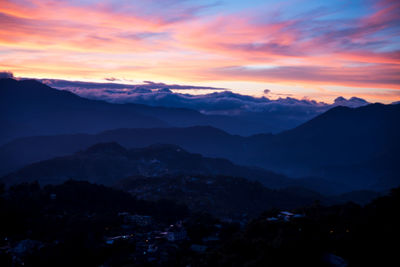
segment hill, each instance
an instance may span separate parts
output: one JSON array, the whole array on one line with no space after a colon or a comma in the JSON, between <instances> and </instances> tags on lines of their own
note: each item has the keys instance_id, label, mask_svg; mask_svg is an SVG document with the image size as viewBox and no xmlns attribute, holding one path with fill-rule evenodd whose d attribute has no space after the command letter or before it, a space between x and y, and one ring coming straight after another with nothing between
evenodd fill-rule
<instances>
[{"instance_id":1,"label":"hill","mask_svg":"<svg viewBox=\"0 0 400 267\"><path fill-rule=\"evenodd\" d=\"M142 177L138 176L130 177L119 181L116 186L119 189L127 191L141 200L154 201L165 199L187 206L192 211L198 213L209 213L219 218L228 218L240 221L244 219L247 220L260 215L263 211L277 208L286 209L312 204L317 201L324 203L332 203L334 199L330 199L312 191L300 188L288 188L273 190L263 186L261 183L242 178L217 175L212 176L196 175L173 175L175 176L152 177Z\"/></svg>"},{"instance_id":2,"label":"hill","mask_svg":"<svg viewBox=\"0 0 400 267\"><path fill-rule=\"evenodd\" d=\"M41 184L59 184L70 179L81 180L108 185L115 185L119 180L131 176L161 177L168 175L200 175L213 176L220 175L242 177L252 180L256 180L269 187L277 188L296 185L297 181L281 175L258 168L237 165L226 159L202 157L202 155L190 153L175 145L171 145L155 144L144 148L126 149L116 143L100 143L92 146L87 149L68 156L59 157L34 163L23 168L2 178L2 181L8 185L37 181Z\"/></svg>"},{"instance_id":3,"label":"hill","mask_svg":"<svg viewBox=\"0 0 400 267\"><path fill-rule=\"evenodd\" d=\"M253 151L254 157L249 160L256 164L276 171L280 171L293 176L314 175L341 182L348 181L355 184L367 186L373 188L379 179L384 179L384 174L393 174L396 167L394 163L400 144L400 126L398 122L400 115L400 105L373 104L358 108L336 107L292 130L270 137L261 136L255 137L253 141L260 149ZM398 184L391 184L392 188ZM381 165L386 162L385 168Z\"/></svg>"}]
</instances>

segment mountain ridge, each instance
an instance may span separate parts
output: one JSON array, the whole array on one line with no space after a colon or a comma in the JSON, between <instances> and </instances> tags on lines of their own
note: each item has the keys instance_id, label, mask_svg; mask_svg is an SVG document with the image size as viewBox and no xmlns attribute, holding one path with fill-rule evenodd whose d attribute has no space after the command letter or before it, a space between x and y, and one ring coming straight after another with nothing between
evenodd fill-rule
<instances>
[{"instance_id":1,"label":"mountain ridge","mask_svg":"<svg viewBox=\"0 0 400 267\"><path fill-rule=\"evenodd\" d=\"M127 103L123 104L110 103L105 101L83 98L68 91L55 89L35 80L15 80L7 77L6 79L0 79L0 123L4 129L0 134L0 144L4 144L16 138L29 136L63 134L93 133L120 128L145 128L168 127L187 127L201 125L205 126L209 125L233 133L248 134L252 132L259 132L270 127L265 123L232 116L222 115L207 115L193 109L173 107L151 106L140 104Z\"/></svg>"},{"instance_id":2,"label":"mountain ridge","mask_svg":"<svg viewBox=\"0 0 400 267\"><path fill-rule=\"evenodd\" d=\"M158 143L175 144L192 153L199 153L207 157L227 158L236 164L256 166L293 177L319 177L329 181L352 186L354 190L372 189L378 183L384 188L397 185L396 164L384 165L385 157L394 161L400 146L400 127L397 122L400 115L400 105L370 104L359 108L335 107L293 129L277 134L261 134L245 137L231 134L211 126L173 127L164 124L160 127L138 128L123 127L119 129L101 131L97 134L68 134L22 138L8 143L0 147L0 174L5 174L39 160L44 160L59 156L67 155L86 148L97 143L115 141L128 148L141 147ZM70 93L65 93L70 97L95 103L91 100L84 100ZM122 104L106 104L118 108L127 106ZM141 109L147 109L157 113L157 109L145 106ZM42 90L55 90L51 93L58 94L57 90L46 87ZM39 82L25 81L41 86ZM12 108L21 113L17 106ZM79 117L77 112L72 115ZM29 97L29 103L34 102ZM54 127L48 121L49 127Z\"/></svg>"},{"instance_id":3,"label":"mountain ridge","mask_svg":"<svg viewBox=\"0 0 400 267\"><path fill-rule=\"evenodd\" d=\"M138 175L152 177L158 176L186 174L187 175L221 175L242 177L252 180L258 181L267 186L278 188L296 184L296 182L284 176L258 168L235 165L235 164L228 160L220 158L212 158L204 157L199 154L189 153L177 145L163 144L154 144L147 147L139 148L127 149L115 142L109 142L107 143L98 143L84 150L81 150L71 155L59 157L30 164L17 171L4 176L2 180L5 184L9 185L27 182L39 181L42 184L57 184L62 183L69 179L81 180L108 185L112 185L118 181L126 177Z\"/></svg>"}]
</instances>

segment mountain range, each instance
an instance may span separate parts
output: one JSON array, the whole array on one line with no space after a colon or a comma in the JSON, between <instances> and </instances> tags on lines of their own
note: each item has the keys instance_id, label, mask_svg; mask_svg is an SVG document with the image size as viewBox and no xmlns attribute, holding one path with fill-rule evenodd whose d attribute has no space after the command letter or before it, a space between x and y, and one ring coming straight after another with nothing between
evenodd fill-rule
<instances>
[{"instance_id":1,"label":"mountain range","mask_svg":"<svg viewBox=\"0 0 400 267\"><path fill-rule=\"evenodd\" d=\"M319 177L338 184L345 191L349 189L377 189L384 190L398 183L397 172L397 159L399 128L396 122L399 115L400 105L382 105L376 104L355 109L340 107L335 108L320 116L292 130L275 135L268 134L246 137L231 135L223 131L210 127L168 128L134 129L122 129L107 131L92 135L87 134L65 135L31 137L18 139L0 147L0 159L4 164L1 170L2 175L22 167L27 164L73 153L100 142L117 142L127 148L141 147L157 143L175 144L190 152L202 154L209 157L227 158L237 164L257 166L294 177Z\"/></svg>"},{"instance_id":2,"label":"mountain range","mask_svg":"<svg viewBox=\"0 0 400 267\"><path fill-rule=\"evenodd\" d=\"M192 95L171 91L167 86L186 88L185 86L150 83L142 85L130 85L107 83L88 83L53 80L40 80L24 79L16 80L9 78L0 80L0 90L2 110L0 121L5 128L0 134L0 144L17 137L47 134L76 133L96 133L103 130L120 128L181 127L208 125L221 129L232 134L238 134L247 136L260 133L275 133L295 127L331 108L340 105L355 107L367 105L367 101L355 97L348 99L339 96L332 105L305 99L299 100L289 97L272 100L264 96L260 98L238 94L228 91L215 92L202 95ZM47 85L53 86L59 90L53 89Z\"/></svg>"},{"instance_id":3,"label":"mountain range","mask_svg":"<svg viewBox=\"0 0 400 267\"><path fill-rule=\"evenodd\" d=\"M3 129L0 134L0 145L17 138L29 136L63 134L91 133L120 128L184 127L206 125L222 129L231 133L248 135L253 133L266 132L275 129L272 125L277 125L279 129L286 128L275 121L280 120L280 116L274 115L274 120L271 116L259 118L244 116L239 117L224 115L207 115L193 109L155 106L128 103L124 104L115 104L100 100L93 100L84 98L65 90L56 90L36 80L16 80L9 78L0 80L0 122ZM286 116L290 120L289 125L295 125L299 124L299 119L291 120L290 116ZM307 115L307 119L313 115Z\"/></svg>"},{"instance_id":4,"label":"mountain range","mask_svg":"<svg viewBox=\"0 0 400 267\"><path fill-rule=\"evenodd\" d=\"M3 126L12 125L17 127L4 127L9 130L2 132L4 141L8 138L20 136L31 136L16 139L0 146L0 175L5 175L29 164L75 153L98 143L115 142L129 149L143 147L159 143L176 145L191 153L200 153L206 157L225 158L236 164L266 169L296 178L320 191L324 191L328 183L336 193L354 190L386 190L400 183L397 151L399 147L400 128L398 122L400 115L400 105L371 104L356 108L337 106L297 127L277 134L259 134L246 137L232 134L211 126L219 120L230 123L237 119L229 117L230 121L224 116L208 116L194 110L158 107L133 104L111 104L105 102L85 99L68 92L56 90L33 80L16 81L11 79L1 79L1 120ZM190 127L172 127L171 121L180 126L197 125ZM236 121L236 127L246 127ZM97 133L105 128L113 129Z\"/></svg>"},{"instance_id":5,"label":"mountain range","mask_svg":"<svg viewBox=\"0 0 400 267\"><path fill-rule=\"evenodd\" d=\"M83 98L67 91L56 90L35 80L28 80L0 79L0 105L1 109L0 122L4 129L0 135L0 144L18 137L55 134L94 133L110 129L125 128L182 127L201 125L209 125L228 130L238 128L243 124L247 127L254 127L255 123L242 121L228 116L210 115L205 115L195 110L179 108L154 107L137 104L114 104L103 101Z\"/></svg>"}]
</instances>

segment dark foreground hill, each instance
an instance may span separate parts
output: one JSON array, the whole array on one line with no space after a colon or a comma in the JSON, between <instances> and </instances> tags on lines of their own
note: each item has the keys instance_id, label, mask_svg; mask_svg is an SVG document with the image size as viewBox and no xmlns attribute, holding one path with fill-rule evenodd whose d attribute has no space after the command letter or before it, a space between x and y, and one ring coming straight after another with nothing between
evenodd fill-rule
<instances>
[{"instance_id":1,"label":"dark foreground hill","mask_svg":"<svg viewBox=\"0 0 400 267\"><path fill-rule=\"evenodd\" d=\"M205 213L209 213L219 218L226 218L238 220L253 218L261 214L263 211L277 208L282 209L288 209L312 204L318 201L325 204L340 200L326 197L307 189L295 187L274 190L264 187L261 183L242 178L225 176L208 176L198 175L194 176L184 175L176 175L174 176L152 177L130 177L119 181L115 186L122 190L126 190L140 199L151 201L157 201L163 199L167 199L186 206L193 212Z\"/></svg>"},{"instance_id":2,"label":"dark foreground hill","mask_svg":"<svg viewBox=\"0 0 400 267\"><path fill-rule=\"evenodd\" d=\"M210 215L192 213L183 206L167 200L160 200L156 202L140 200L125 192L85 182L69 181L61 185L41 187L36 183L19 185L8 189L0 188L0 210L2 217L0 224L0 266L7 266L209 266L391 266L398 260L396 243L400 236L398 215L395 211L400 209L400 189L393 190L391 195L379 198L364 207L350 203L332 206L322 206L317 203L306 207L283 211L276 209L267 211L253 221L240 223L221 220ZM179 239L167 237L179 235Z\"/></svg>"},{"instance_id":3,"label":"dark foreground hill","mask_svg":"<svg viewBox=\"0 0 400 267\"><path fill-rule=\"evenodd\" d=\"M245 229L217 248L209 251L205 255L192 259L197 262L196 266L331 266L392 266L397 260L397 246L393 245L400 236L399 224L400 217L392 211L400 209L400 189L396 188L389 196L382 197L375 200L363 207L350 203L328 207L316 205L302 209L292 210L294 214L301 215L300 218L287 217L282 219L273 220L279 212L267 212L262 216L248 224Z\"/></svg>"}]
</instances>

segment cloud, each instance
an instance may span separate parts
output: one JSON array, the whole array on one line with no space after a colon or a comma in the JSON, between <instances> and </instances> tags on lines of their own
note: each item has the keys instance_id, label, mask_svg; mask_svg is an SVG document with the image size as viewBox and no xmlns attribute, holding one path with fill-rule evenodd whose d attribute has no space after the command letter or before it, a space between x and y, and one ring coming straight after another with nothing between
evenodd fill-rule
<instances>
[{"instance_id":1,"label":"cloud","mask_svg":"<svg viewBox=\"0 0 400 267\"><path fill-rule=\"evenodd\" d=\"M382 66L368 65L362 66L343 66L339 68L327 66L287 66L262 68L251 68L238 66L216 69L210 72L210 75L221 75L229 77L240 77L255 81L263 81L267 79L270 82L277 82L284 79L288 82L300 82L324 85L349 85L361 87L368 86L382 88L396 88L400 89L400 70L395 66L388 65Z\"/></svg>"},{"instance_id":2,"label":"cloud","mask_svg":"<svg viewBox=\"0 0 400 267\"><path fill-rule=\"evenodd\" d=\"M333 106L341 106L356 107L363 106L369 104L368 102L363 99L356 97L352 97L348 99L347 99L343 97L339 97L334 100Z\"/></svg>"},{"instance_id":3,"label":"cloud","mask_svg":"<svg viewBox=\"0 0 400 267\"><path fill-rule=\"evenodd\" d=\"M113 81L111 82L115 81L119 81L119 79L112 77L108 77L110 78L104 78L104 80L109 81Z\"/></svg>"},{"instance_id":4,"label":"cloud","mask_svg":"<svg viewBox=\"0 0 400 267\"><path fill-rule=\"evenodd\" d=\"M0 68L6 68L20 75L47 77L66 77L103 79L105 73L111 77L126 77L130 79L173 80L180 84L195 82L248 82L249 86L254 81L286 86L296 84L303 88L314 86L332 86L373 88L376 96L384 90L399 89L400 57L400 2L384 0L369 1L349 5L346 1L325 1L323 5L313 1L302 1L302 9L293 8L299 1L286 1L282 3L274 3L226 1L189 1L185 0L147 1L124 1L110 0L106 1L50 0L2 0L0 7Z\"/></svg>"},{"instance_id":5,"label":"cloud","mask_svg":"<svg viewBox=\"0 0 400 267\"><path fill-rule=\"evenodd\" d=\"M0 72L0 79L9 78L14 78L14 76L12 72L6 71L2 71L4 72Z\"/></svg>"},{"instance_id":6,"label":"cloud","mask_svg":"<svg viewBox=\"0 0 400 267\"><path fill-rule=\"evenodd\" d=\"M150 81L146 81L142 84L133 84L111 83L102 83L90 82L74 81L51 79L37 79L40 81L52 87L60 89L70 89L83 91L87 90L98 89L110 90L123 89L127 92L131 91L134 92L144 92L142 91L150 92L154 89L160 89L167 88L175 90L187 90L191 89L198 90L211 90L215 91L222 90L229 90L224 88L198 86L186 85L170 84L160 83ZM126 81L112 77L110 78L105 78L105 80L110 81Z\"/></svg>"},{"instance_id":7,"label":"cloud","mask_svg":"<svg viewBox=\"0 0 400 267\"><path fill-rule=\"evenodd\" d=\"M267 95L272 92L270 91L272 90L266 89L262 92L266 95Z\"/></svg>"},{"instance_id":8,"label":"cloud","mask_svg":"<svg viewBox=\"0 0 400 267\"><path fill-rule=\"evenodd\" d=\"M156 92L163 93L174 93L168 88L163 88L161 89L160 89Z\"/></svg>"},{"instance_id":9,"label":"cloud","mask_svg":"<svg viewBox=\"0 0 400 267\"><path fill-rule=\"evenodd\" d=\"M234 115L250 113L270 113L272 114L300 116L320 113L334 106L341 105L354 107L369 104L365 100L353 97L348 100L342 97L337 98L333 105L304 98L300 100L295 98L290 97L280 98L273 100L266 97L256 97L234 93L229 91L220 91L198 95L175 92L171 90L177 88L184 89L203 88L203 90L215 90L211 87L198 87L187 85L171 85L147 81L143 84L139 85L132 85L100 83L76 82L57 80L42 80L47 84L59 89L70 91L83 97L92 99L103 100L114 103L129 103L144 104L154 106L158 106L184 108L194 109L202 112L206 114L221 114ZM271 92L267 89L267 93Z\"/></svg>"}]
</instances>

